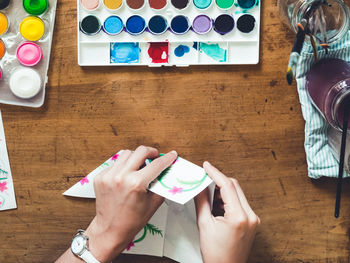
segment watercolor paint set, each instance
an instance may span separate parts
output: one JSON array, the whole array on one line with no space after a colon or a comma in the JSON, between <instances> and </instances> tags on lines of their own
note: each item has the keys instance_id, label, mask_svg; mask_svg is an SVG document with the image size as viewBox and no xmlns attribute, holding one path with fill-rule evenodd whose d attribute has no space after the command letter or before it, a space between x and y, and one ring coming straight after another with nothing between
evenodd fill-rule
<instances>
[{"instance_id":1,"label":"watercolor paint set","mask_svg":"<svg viewBox=\"0 0 350 263\"><path fill-rule=\"evenodd\" d=\"M78 65L83 66L123 66L127 65L162 66L171 66L208 65L257 64L259 60L260 10L260 0L77 0L78 20Z\"/></svg>"},{"instance_id":2,"label":"watercolor paint set","mask_svg":"<svg viewBox=\"0 0 350 263\"><path fill-rule=\"evenodd\" d=\"M0 0L0 103L32 107L39 107L43 105L45 97L45 87L48 79L47 74L49 65L51 45L53 33L56 9L57 0Z\"/></svg>"}]
</instances>

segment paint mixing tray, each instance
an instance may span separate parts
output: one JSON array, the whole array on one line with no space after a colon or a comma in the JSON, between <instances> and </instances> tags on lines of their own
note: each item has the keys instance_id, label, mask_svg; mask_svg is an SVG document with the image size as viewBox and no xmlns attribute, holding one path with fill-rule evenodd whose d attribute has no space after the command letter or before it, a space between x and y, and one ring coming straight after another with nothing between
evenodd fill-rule
<instances>
[{"instance_id":1,"label":"paint mixing tray","mask_svg":"<svg viewBox=\"0 0 350 263\"><path fill-rule=\"evenodd\" d=\"M122 66L126 65L167 66L210 65L257 64L259 59L260 9L260 0L77 0L78 19L78 65L83 66Z\"/></svg>"},{"instance_id":2,"label":"paint mixing tray","mask_svg":"<svg viewBox=\"0 0 350 263\"><path fill-rule=\"evenodd\" d=\"M45 97L45 87L48 79L47 74L49 65L51 45L53 33L56 9L57 0L39 0L35 1L25 0L5 0L0 3L6 2L10 4L8 6L0 10L0 65L1 69L0 92L0 103L32 107L39 107L43 105ZM7 20L8 26L2 30L2 27Z\"/></svg>"}]
</instances>

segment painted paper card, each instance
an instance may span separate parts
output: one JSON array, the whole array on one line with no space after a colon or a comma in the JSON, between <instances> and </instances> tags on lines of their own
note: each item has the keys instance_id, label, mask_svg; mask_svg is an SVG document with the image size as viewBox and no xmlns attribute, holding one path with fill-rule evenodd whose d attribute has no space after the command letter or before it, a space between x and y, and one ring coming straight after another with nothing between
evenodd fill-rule
<instances>
[{"instance_id":1,"label":"painted paper card","mask_svg":"<svg viewBox=\"0 0 350 263\"><path fill-rule=\"evenodd\" d=\"M168 211L168 205L165 203L163 203L146 225L135 237L134 239L122 253L128 254L149 255L163 257L163 250L167 219Z\"/></svg>"},{"instance_id":2,"label":"painted paper card","mask_svg":"<svg viewBox=\"0 0 350 263\"><path fill-rule=\"evenodd\" d=\"M8 155L5 137L2 119L0 111L0 211L5 210L13 209L17 208L14 189L11 170Z\"/></svg>"},{"instance_id":3,"label":"painted paper card","mask_svg":"<svg viewBox=\"0 0 350 263\"><path fill-rule=\"evenodd\" d=\"M178 157L176 161L168 168L162 172L160 176L150 184L149 190L164 197L169 200L176 202L180 204L184 204L190 200L212 183L212 181L205 172L204 169L180 157ZM95 198L95 195L93 185L93 181L94 177L105 169L111 166L115 162L122 151L120 151L105 162L65 192L64 195L89 198ZM146 165L150 163L150 161L146 161Z\"/></svg>"},{"instance_id":4,"label":"painted paper card","mask_svg":"<svg viewBox=\"0 0 350 263\"><path fill-rule=\"evenodd\" d=\"M151 183L149 190L170 200L180 204L184 204L195 197L198 194L212 183L212 181L207 174L204 169L180 157L178 157L176 161L168 168L162 172L158 178Z\"/></svg>"}]
</instances>

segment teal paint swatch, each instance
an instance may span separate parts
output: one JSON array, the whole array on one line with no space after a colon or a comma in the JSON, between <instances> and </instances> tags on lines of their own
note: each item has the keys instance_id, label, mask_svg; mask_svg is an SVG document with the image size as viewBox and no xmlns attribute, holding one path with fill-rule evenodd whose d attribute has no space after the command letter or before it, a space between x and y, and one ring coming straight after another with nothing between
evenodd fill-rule
<instances>
[{"instance_id":1,"label":"teal paint swatch","mask_svg":"<svg viewBox=\"0 0 350 263\"><path fill-rule=\"evenodd\" d=\"M227 50L223 48L220 47L219 44L209 44L201 42L200 43L199 50L204 53L208 56L215 60L219 62L226 62L227 60Z\"/></svg>"},{"instance_id":2,"label":"teal paint swatch","mask_svg":"<svg viewBox=\"0 0 350 263\"><path fill-rule=\"evenodd\" d=\"M195 0L193 1L195 6L200 9L205 9L209 7L212 2L212 0Z\"/></svg>"}]
</instances>

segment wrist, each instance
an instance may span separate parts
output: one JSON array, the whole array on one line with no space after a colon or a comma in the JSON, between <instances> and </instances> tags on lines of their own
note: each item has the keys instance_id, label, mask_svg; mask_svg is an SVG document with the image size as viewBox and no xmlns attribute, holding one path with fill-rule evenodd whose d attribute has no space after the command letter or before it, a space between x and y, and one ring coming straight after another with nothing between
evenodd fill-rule
<instances>
[{"instance_id":1,"label":"wrist","mask_svg":"<svg viewBox=\"0 0 350 263\"><path fill-rule=\"evenodd\" d=\"M89 250L98 261L102 263L109 263L123 251L124 247L123 242L118 239L118 237L112 234L107 231L101 229L96 223L96 217L91 223L85 233L89 238Z\"/></svg>"}]
</instances>

